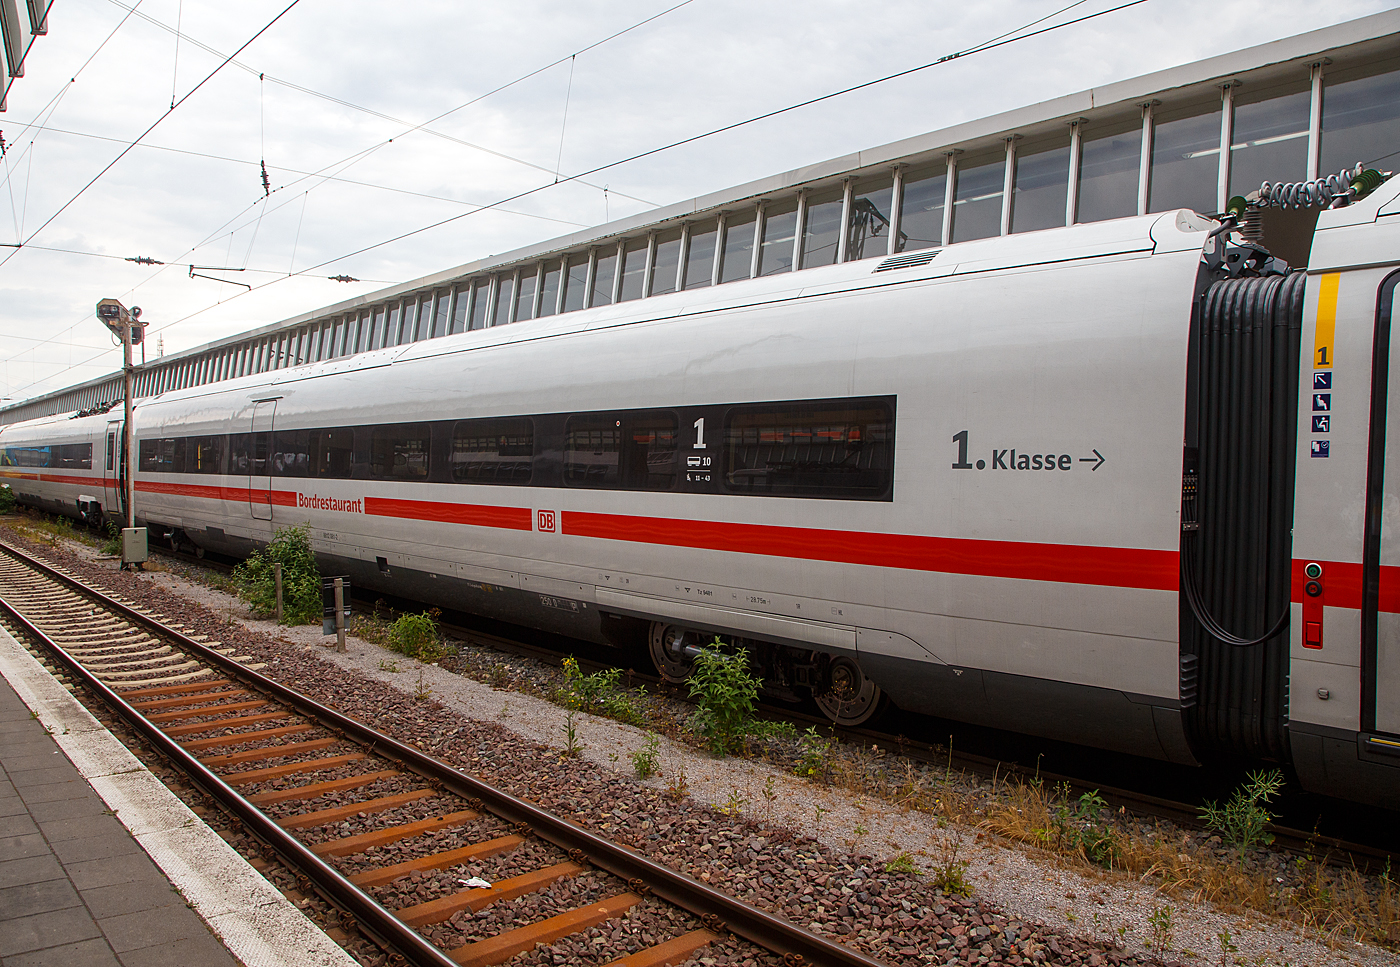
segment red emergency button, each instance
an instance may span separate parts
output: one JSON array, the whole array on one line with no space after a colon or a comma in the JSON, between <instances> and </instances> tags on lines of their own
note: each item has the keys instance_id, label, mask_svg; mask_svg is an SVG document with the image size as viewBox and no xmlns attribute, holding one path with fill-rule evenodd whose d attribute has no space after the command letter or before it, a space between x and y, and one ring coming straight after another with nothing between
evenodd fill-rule
<instances>
[{"instance_id":1,"label":"red emergency button","mask_svg":"<svg viewBox=\"0 0 1400 967\"><path fill-rule=\"evenodd\" d=\"M1304 623L1304 632L1303 643L1304 647L1318 649L1322 649L1322 627L1321 622L1309 621Z\"/></svg>"}]
</instances>

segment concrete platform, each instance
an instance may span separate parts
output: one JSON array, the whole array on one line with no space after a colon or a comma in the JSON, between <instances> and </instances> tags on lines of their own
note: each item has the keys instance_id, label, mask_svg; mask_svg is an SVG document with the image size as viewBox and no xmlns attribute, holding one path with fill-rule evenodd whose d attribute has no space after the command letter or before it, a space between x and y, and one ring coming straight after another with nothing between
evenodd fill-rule
<instances>
[{"instance_id":1,"label":"concrete platform","mask_svg":"<svg viewBox=\"0 0 1400 967\"><path fill-rule=\"evenodd\" d=\"M357 963L320 931L147 770L16 641L0 629L0 967L117 967L215 967L303 965L318 967L349 967Z\"/></svg>"}]
</instances>

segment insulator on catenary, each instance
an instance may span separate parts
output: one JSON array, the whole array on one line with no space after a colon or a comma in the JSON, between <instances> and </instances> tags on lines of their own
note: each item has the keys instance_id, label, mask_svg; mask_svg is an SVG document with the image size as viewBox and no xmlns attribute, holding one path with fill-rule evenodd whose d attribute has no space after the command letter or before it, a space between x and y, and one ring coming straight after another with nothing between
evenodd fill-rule
<instances>
[{"instance_id":1,"label":"insulator on catenary","mask_svg":"<svg viewBox=\"0 0 1400 967\"><path fill-rule=\"evenodd\" d=\"M1296 209L1320 207L1339 207L1368 194L1385 181L1388 175L1358 163L1353 169L1343 169L1335 174L1307 181L1287 183L1263 182L1258 192L1252 194L1250 199L1256 207L1277 207L1285 209Z\"/></svg>"}]
</instances>

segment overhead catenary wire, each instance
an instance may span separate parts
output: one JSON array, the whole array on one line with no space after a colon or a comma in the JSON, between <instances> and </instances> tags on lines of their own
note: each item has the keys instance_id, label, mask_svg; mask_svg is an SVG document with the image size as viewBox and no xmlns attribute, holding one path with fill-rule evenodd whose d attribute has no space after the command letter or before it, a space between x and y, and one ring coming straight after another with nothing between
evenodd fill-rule
<instances>
[{"instance_id":1,"label":"overhead catenary wire","mask_svg":"<svg viewBox=\"0 0 1400 967\"><path fill-rule=\"evenodd\" d=\"M160 333L203 314L220 305L292 278L308 275L335 263L460 220L471 215L533 195L559 184L566 184L603 171L810 106L924 71L963 57L985 52L1091 20L1148 2L1148 0L1127 0L1114 6L1067 21L1032 30L1025 27L984 42L915 67L905 69L724 125L561 178L557 181L520 191L474 210L434 222L393 236L267 282L223 300L186 314L153 330ZM40 381L36 380L10 392L24 392ZM87 365L101 356L94 356L76 365ZM1030 25L1044 22L1043 16Z\"/></svg>"},{"instance_id":2,"label":"overhead catenary wire","mask_svg":"<svg viewBox=\"0 0 1400 967\"><path fill-rule=\"evenodd\" d=\"M1008 37L1004 33L999 39L941 57L933 61L760 114L656 147L561 178L557 181L521 191L501 199L497 204L505 204L531 196L559 184L564 184L775 117L929 69L962 57L980 53L1142 4L1149 0L1128 0L1118 5L1062 23ZM457 221L476 213L468 211L360 248L302 271L312 272L334 263Z\"/></svg>"},{"instance_id":3,"label":"overhead catenary wire","mask_svg":"<svg viewBox=\"0 0 1400 967\"><path fill-rule=\"evenodd\" d=\"M237 51L219 64L188 92L133 140L76 193L56 211L48 217L40 227L30 234L29 238L35 237L64 212L109 171L152 131L197 92L239 53L243 51L285 16L301 0L291 0L291 2L239 47ZM0 260L0 268L17 252L18 248ZM25 243L26 239L21 241L21 246Z\"/></svg>"},{"instance_id":4,"label":"overhead catenary wire","mask_svg":"<svg viewBox=\"0 0 1400 967\"><path fill-rule=\"evenodd\" d=\"M682 0L682 2L634 23L599 40L466 101L423 122L416 124L344 99L273 76L266 77L272 83L394 123L410 126L366 150L369 154L410 134L419 132L486 153L517 164L553 174L549 168L428 127L432 124L584 53L616 39L689 4L695 0ZM224 56L220 51L185 34L184 41L219 57ZM158 28L169 31L172 27L143 13L137 15ZM255 68L234 60L232 65L250 73L261 73ZM654 202L628 195L628 199L654 206ZM121 9L129 9L121 0L108 0ZM586 186L601 190L601 186L580 182Z\"/></svg>"},{"instance_id":5,"label":"overhead catenary wire","mask_svg":"<svg viewBox=\"0 0 1400 967\"><path fill-rule=\"evenodd\" d=\"M657 13L645 18L594 42L563 58L560 58L552 62L518 77L512 80L470 100L420 125L417 125L395 136L401 137L416 130L423 128L434 121L446 116L465 107L478 102L484 99L502 91L524 80L561 63L565 60L598 47L622 36L672 12L688 5L693 0L681 0L683 1ZM392 138L351 155L347 158L323 167L319 172L309 174L304 176L302 180L306 177L321 177L325 180L329 180L346 181L352 183L356 183L349 179L342 179L335 176L327 176L323 173L340 165L339 171L343 171L351 164L368 156L382 146L392 142L395 139ZM299 90L312 95L325 98L342 103L346 106L365 111L392 120L397 120L390 117L352 103L329 96L301 86L282 81L276 78L271 78L276 83L281 83L293 89ZM143 0L137 0L136 4L132 6L128 6L118 0L111 0L115 5L126 11L125 15L122 22L124 23L128 17L135 15L162 29L170 30L169 26L142 13L137 13L137 8ZM254 69L237 61L236 56L239 51L237 51L232 55L225 56L216 51L211 47L181 34L187 43L193 43L205 50L224 58L224 63L230 63L246 71L253 72ZM541 218L548 220L576 226L580 224L575 222L561 219L555 219L533 213L525 212L513 212L509 209L505 209L496 204L493 209L512 213ZM221 234L221 230L217 230L205 238L205 240L192 247L183 254L188 255L204 244L209 240ZM149 278L155 278L163 271L163 267L154 273ZM475 204L468 202L463 202L453 199L441 199L453 201L460 204ZM637 198L633 198L636 200L649 205L653 203ZM164 260L173 264L180 262L179 258L174 260ZM235 216L235 218L225 222L225 227L239 216ZM0 265L9 260L7 255L6 259L0 260ZM549 170L537 165L532 166L546 171ZM267 179L264 171L264 183L266 187ZM474 206L472 210L476 210L481 206ZM501 155L511 160L509 156ZM271 192L265 191L265 196ZM416 193L408 192L411 194L423 194L421 193ZM262 77L262 72L260 72L260 81ZM408 123L406 122L400 122L396 121L396 123ZM138 283L138 287L144 283ZM424 196L427 197L438 197L436 196ZM291 187L289 185L280 187ZM498 152L490 152L492 153L499 154ZM21 246L11 246L17 248ZM447 137L439 134L438 136ZM301 230L299 225L298 232ZM14 255L13 251L10 255ZM319 187L319 185L313 187Z\"/></svg>"}]
</instances>

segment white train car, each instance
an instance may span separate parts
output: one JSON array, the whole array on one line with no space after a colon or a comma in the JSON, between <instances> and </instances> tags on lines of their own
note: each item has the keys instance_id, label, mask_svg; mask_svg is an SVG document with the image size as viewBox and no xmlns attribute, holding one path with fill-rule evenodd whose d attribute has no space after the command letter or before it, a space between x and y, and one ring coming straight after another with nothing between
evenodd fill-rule
<instances>
[{"instance_id":1,"label":"white train car","mask_svg":"<svg viewBox=\"0 0 1400 967\"><path fill-rule=\"evenodd\" d=\"M1390 274L1400 263L1400 178L1353 206L1320 214L1308 273L1240 270L1256 250L1226 246L1214 223L1186 210L994 238L585 310L161 394L135 408L137 516L154 529L224 553L245 554L284 526L309 522L322 567L362 586L618 646L645 640L662 675L683 678L691 645L718 632L745 641L773 692L812 695L834 720L862 723L890 699L903 708L1189 764L1231 755L1293 763L1307 788L1400 808L1400 595L1392 588L1400 485L1384 465L1400 443L1387 443ZM119 428L104 416L13 425L0 430L0 450L91 441L94 456L116 446ZM81 486L10 467L22 500L78 513Z\"/></svg>"}]
</instances>

